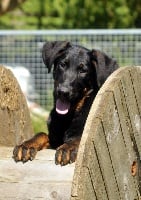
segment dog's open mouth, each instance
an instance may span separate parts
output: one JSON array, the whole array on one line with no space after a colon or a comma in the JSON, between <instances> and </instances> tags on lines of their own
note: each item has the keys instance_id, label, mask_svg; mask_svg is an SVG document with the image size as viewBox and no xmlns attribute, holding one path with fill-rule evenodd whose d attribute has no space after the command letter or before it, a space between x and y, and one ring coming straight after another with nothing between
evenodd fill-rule
<instances>
[{"instance_id":1,"label":"dog's open mouth","mask_svg":"<svg viewBox=\"0 0 141 200\"><path fill-rule=\"evenodd\" d=\"M70 108L70 103L65 101L63 101L59 99L57 99L56 104L56 111L59 115L60 114L64 115L68 113Z\"/></svg>"}]
</instances>

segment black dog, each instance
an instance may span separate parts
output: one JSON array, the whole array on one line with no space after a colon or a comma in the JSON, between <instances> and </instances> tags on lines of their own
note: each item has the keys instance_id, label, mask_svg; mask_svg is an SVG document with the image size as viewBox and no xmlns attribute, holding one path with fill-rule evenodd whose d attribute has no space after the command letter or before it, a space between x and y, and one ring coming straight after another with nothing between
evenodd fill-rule
<instances>
[{"instance_id":1,"label":"black dog","mask_svg":"<svg viewBox=\"0 0 141 200\"><path fill-rule=\"evenodd\" d=\"M53 66L54 89L54 107L50 114L48 122L48 128L49 132L48 136L44 133L39 133L31 139L18 146L16 146L13 152L15 161L20 161L25 162L34 159L37 151L42 149L51 147L57 149L56 151L55 160L56 164L65 165L75 161L80 141L85 123L87 117L92 103L99 89L111 73L119 67L116 62L103 53L97 50L89 50L81 46L74 45L69 42L59 41L53 42L47 42L43 47L42 56L43 54L43 60L49 71L50 72Z\"/></svg>"}]
</instances>

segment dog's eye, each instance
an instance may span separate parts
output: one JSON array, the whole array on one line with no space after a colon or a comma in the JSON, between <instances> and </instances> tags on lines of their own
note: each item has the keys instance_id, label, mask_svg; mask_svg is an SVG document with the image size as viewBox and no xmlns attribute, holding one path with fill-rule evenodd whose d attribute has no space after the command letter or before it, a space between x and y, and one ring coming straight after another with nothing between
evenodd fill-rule
<instances>
[{"instance_id":1,"label":"dog's eye","mask_svg":"<svg viewBox=\"0 0 141 200\"><path fill-rule=\"evenodd\" d=\"M64 69L66 66L65 62L61 62L58 64L59 68Z\"/></svg>"},{"instance_id":2,"label":"dog's eye","mask_svg":"<svg viewBox=\"0 0 141 200\"><path fill-rule=\"evenodd\" d=\"M88 70L86 66L82 64L81 63L78 69L78 73L81 74L83 74L88 72Z\"/></svg>"}]
</instances>

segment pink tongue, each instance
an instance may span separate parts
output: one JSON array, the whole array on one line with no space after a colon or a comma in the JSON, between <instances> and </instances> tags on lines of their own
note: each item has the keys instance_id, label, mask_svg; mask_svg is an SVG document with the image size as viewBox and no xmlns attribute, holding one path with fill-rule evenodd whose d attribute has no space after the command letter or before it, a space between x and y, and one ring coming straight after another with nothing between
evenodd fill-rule
<instances>
[{"instance_id":1,"label":"pink tongue","mask_svg":"<svg viewBox=\"0 0 141 200\"><path fill-rule=\"evenodd\" d=\"M58 114L62 114L63 115L67 114L70 108L70 103L68 102L62 102L59 98L56 102L56 111Z\"/></svg>"}]
</instances>

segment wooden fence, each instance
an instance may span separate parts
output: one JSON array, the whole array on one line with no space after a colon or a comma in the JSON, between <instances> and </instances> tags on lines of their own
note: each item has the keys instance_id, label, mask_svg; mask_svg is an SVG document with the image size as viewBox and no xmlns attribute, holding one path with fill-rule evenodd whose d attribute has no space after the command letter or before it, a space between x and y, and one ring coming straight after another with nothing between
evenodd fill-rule
<instances>
[{"instance_id":1,"label":"wooden fence","mask_svg":"<svg viewBox=\"0 0 141 200\"><path fill-rule=\"evenodd\" d=\"M99 92L93 104L88 117L82 138L77 159L72 187L71 200L137 200L141 198L141 149L141 67L124 67L126 68L121 68L114 72L105 83Z\"/></svg>"}]
</instances>

